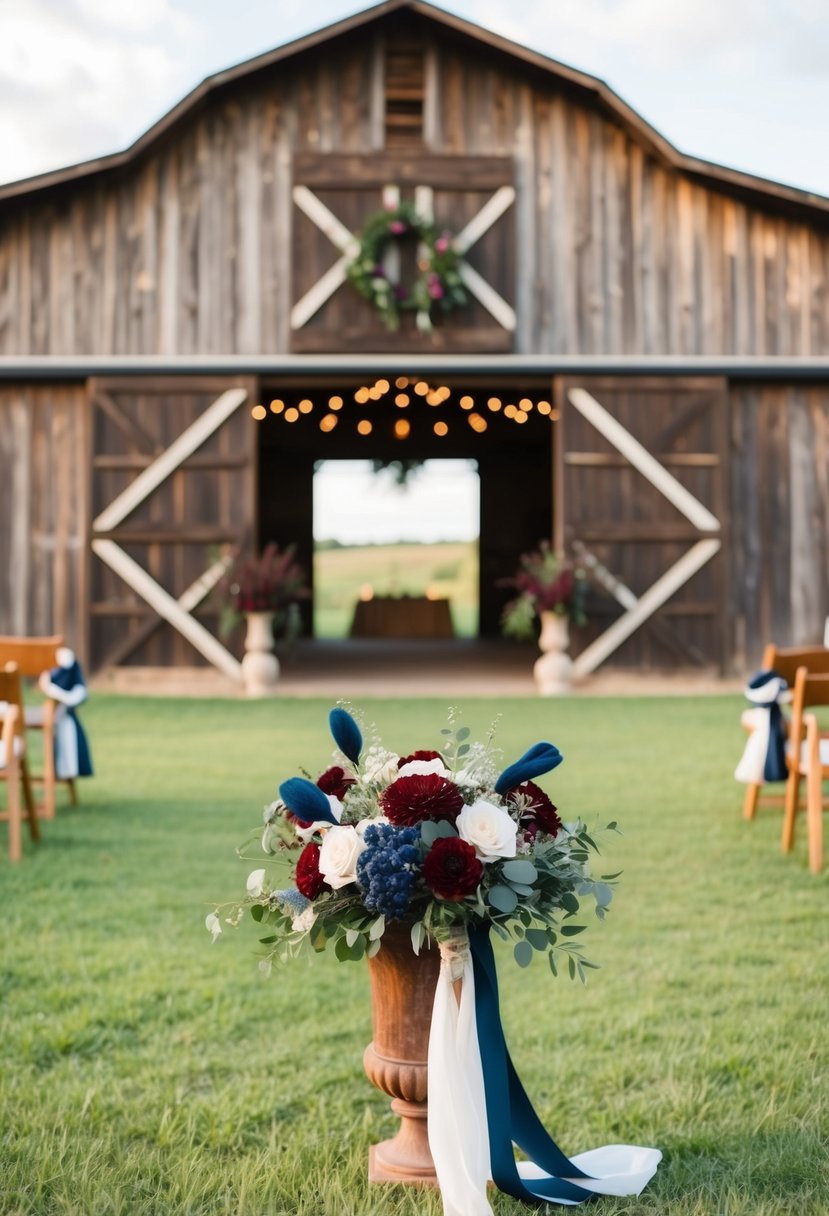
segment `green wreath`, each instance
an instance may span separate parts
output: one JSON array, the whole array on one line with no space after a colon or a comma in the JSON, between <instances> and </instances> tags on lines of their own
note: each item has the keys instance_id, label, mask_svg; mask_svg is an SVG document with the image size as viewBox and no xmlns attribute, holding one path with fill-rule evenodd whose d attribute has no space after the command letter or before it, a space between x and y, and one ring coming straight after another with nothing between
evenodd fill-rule
<instances>
[{"instance_id":1,"label":"green wreath","mask_svg":"<svg viewBox=\"0 0 829 1216\"><path fill-rule=\"evenodd\" d=\"M417 327L423 332L432 332L432 309L448 312L467 303L467 297L459 271L460 258L454 247L451 233L437 228L435 224L419 215L413 203L405 201L393 208L376 212L369 217L357 237L360 247L346 268L347 279L361 295L372 303L386 327L391 331L399 328L401 311L415 311ZM392 241L411 234L419 241L418 276L410 286L390 281L383 268L382 261L386 246Z\"/></svg>"}]
</instances>

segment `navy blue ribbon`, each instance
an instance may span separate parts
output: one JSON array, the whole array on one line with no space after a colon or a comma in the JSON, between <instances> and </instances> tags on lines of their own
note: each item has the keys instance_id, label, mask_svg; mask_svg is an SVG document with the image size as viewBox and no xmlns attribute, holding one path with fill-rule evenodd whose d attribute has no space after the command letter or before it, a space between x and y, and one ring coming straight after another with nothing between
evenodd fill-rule
<instances>
[{"instance_id":1,"label":"navy blue ribbon","mask_svg":"<svg viewBox=\"0 0 829 1216\"><path fill-rule=\"evenodd\" d=\"M782 712L779 704L775 702L769 708L769 734L767 751L764 766L764 779L768 782L779 782L787 780L788 774L785 756L785 727Z\"/></svg>"},{"instance_id":2,"label":"navy blue ribbon","mask_svg":"<svg viewBox=\"0 0 829 1216\"><path fill-rule=\"evenodd\" d=\"M548 1134L533 1108L513 1065L505 1041L500 1014L496 968L488 927L475 928L470 926L469 935L475 982L476 1020L485 1090L492 1176L499 1189L526 1203L540 1205L547 1201L563 1200L581 1202L595 1197L595 1193L567 1179L590 1177L570 1161ZM518 1174L513 1144L518 1145L534 1163L549 1174L549 1178L525 1180Z\"/></svg>"}]
</instances>

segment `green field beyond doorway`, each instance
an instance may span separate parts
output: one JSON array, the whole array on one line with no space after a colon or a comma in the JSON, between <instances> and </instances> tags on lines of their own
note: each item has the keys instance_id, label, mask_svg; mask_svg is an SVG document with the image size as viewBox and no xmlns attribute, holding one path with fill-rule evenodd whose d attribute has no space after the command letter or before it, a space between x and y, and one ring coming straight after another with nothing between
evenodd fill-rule
<instances>
[{"instance_id":1,"label":"green field beyond doorway","mask_svg":"<svg viewBox=\"0 0 829 1216\"><path fill-rule=\"evenodd\" d=\"M396 468L376 470L369 461L326 461L319 466L314 479L314 635L323 638L349 637L359 604L391 600L392 617L401 605L417 630L419 605L424 616L441 616L432 606L445 600L454 637L477 637L479 622L479 478L473 461L431 460L414 467L401 485Z\"/></svg>"}]
</instances>

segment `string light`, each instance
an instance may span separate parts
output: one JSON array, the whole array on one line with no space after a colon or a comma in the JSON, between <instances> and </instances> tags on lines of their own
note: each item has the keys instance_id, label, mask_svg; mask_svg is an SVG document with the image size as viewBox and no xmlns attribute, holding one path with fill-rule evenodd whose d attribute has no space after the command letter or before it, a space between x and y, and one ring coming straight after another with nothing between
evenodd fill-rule
<instances>
[{"instance_id":1,"label":"string light","mask_svg":"<svg viewBox=\"0 0 829 1216\"><path fill-rule=\"evenodd\" d=\"M395 422L394 429L394 434L397 439L404 439L409 436L411 428L410 423L405 419L399 419Z\"/></svg>"},{"instance_id":2,"label":"string light","mask_svg":"<svg viewBox=\"0 0 829 1216\"><path fill-rule=\"evenodd\" d=\"M490 397L487 402L488 407L490 411L497 412L501 410L502 406L501 400L496 397Z\"/></svg>"},{"instance_id":3,"label":"string light","mask_svg":"<svg viewBox=\"0 0 829 1216\"><path fill-rule=\"evenodd\" d=\"M409 378L401 376L395 380L395 386L399 389L405 389L409 383Z\"/></svg>"},{"instance_id":4,"label":"string light","mask_svg":"<svg viewBox=\"0 0 829 1216\"><path fill-rule=\"evenodd\" d=\"M428 392L425 399L430 406L436 406L441 403L441 399L436 390L433 390Z\"/></svg>"},{"instance_id":5,"label":"string light","mask_svg":"<svg viewBox=\"0 0 829 1216\"><path fill-rule=\"evenodd\" d=\"M324 416L320 421L320 430L327 433L332 431L336 426L338 422L338 418L336 414L330 413Z\"/></svg>"},{"instance_id":6,"label":"string light","mask_svg":"<svg viewBox=\"0 0 829 1216\"><path fill-rule=\"evenodd\" d=\"M369 398L369 390L365 387L360 387L355 391L354 396L356 402L360 404L364 404L368 402Z\"/></svg>"},{"instance_id":7,"label":"string light","mask_svg":"<svg viewBox=\"0 0 829 1216\"><path fill-rule=\"evenodd\" d=\"M285 412L284 417L286 422L293 423L299 419L299 411L293 407L289 407Z\"/></svg>"},{"instance_id":8,"label":"string light","mask_svg":"<svg viewBox=\"0 0 829 1216\"><path fill-rule=\"evenodd\" d=\"M270 411L276 415L281 414L284 410L284 402L279 399L275 399L270 402Z\"/></svg>"},{"instance_id":9,"label":"string light","mask_svg":"<svg viewBox=\"0 0 829 1216\"><path fill-rule=\"evenodd\" d=\"M517 409L514 415L514 420L516 423L523 424L528 420L528 416L527 412L522 409Z\"/></svg>"},{"instance_id":10,"label":"string light","mask_svg":"<svg viewBox=\"0 0 829 1216\"><path fill-rule=\"evenodd\" d=\"M504 416L511 419L515 418L518 411L514 404L510 403L504 407Z\"/></svg>"},{"instance_id":11,"label":"string light","mask_svg":"<svg viewBox=\"0 0 829 1216\"><path fill-rule=\"evenodd\" d=\"M448 433L449 428L446 422L440 421L435 423L433 429L436 436L443 437Z\"/></svg>"},{"instance_id":12,"label":"string light","mask_svg":"<svg viewBox=\"0 0 829 1216\"><path fill-rule=\"evenodd\" d=\"M549 417L551 422L556 422L560 420L561 415L559 409L556 408L551 410Z\"/></svg>"},{"instance_id":13,"label":"string light","mask_svg":"<svg viewBox=\"0 0 829 1216\"><path fill-rule=\"evenodd\" d=\"M313 402L309 399L304 399L299 402L298 408L301 414L309 414L313 409Z\"/></svg>"},{"instance_id":14,"label":"string light","mask_svg":"<svg viewBox=\"0 0 829 1216\"><path fill-rule=\"evenodd\" d=\"M256 404L251 410L251 415L255 420L260 421L266 417L267 413L265 407L260 404Z\"/></svg>"},{"instance_id":15,"label":"string light","mask_svg":"<svg viewBox=\"0 0 829 1216\"><path fill-rule=\"evenodd\" d=\"M477 433L482 433L486 430L488 425L486 419L477 413L472 413L468 415L468 422L471 428Z\"/></svg>"},{"instance_id":16,"label":"string light","mask_svg":"<svg viewBox=\"0 0 829 1216\"><path fill-rule=\"evenodd\" d=\"M409 405L410 399L408 394L401 392L396 395L395 400L395 404L400 408L405 408Z\"/></svg>"},{"instance_id":17,"label":"string light","mask_svg":"<svg viewBox=\"0 0 829 1216\"><path fill-rule=\"evenodd\" d=\"M537 407L538 412L543 415L550 415L552 410L551 404L548 402L544 400L538 402Z\"/></svg>"},{"instance_id":18,"label":"string light","mask_svg":"<svg viewBox=\"0 0 829 1216\"><path fill-rule=\"evenodd\" d=\"M459 405L465 410L471 410L474 405L474 400L470 395L465 395L460 398Z\"/></svg>"},{"instance_id":19,"label":"string light","mask_svg":"<svg viewBox=\"0 0 829 1216\"><path fill-rule=\"evenodd\" d=\"M382 395L388 392L390 387L389 381L385 379L381 379L376 382L375 387L380 393Z\"/></svg>"},{"instance_id":20,"label":"string light","mask_svg":"<svg viewBox=\"0 0 829 1216\"><path fill-rule=\"evenodd\" d=\"M341 396L335 395L329 398L329 409L336 411L342 409L343 405L343 400Z\"/></svg>"},{"instance_id":21,"label":"string light","mask_svg":"<svg viewBox=\"0 0 829 1216\"><path fill-rule=\"evenodd\" d=\"M525 412L525 413L529 413L533 407L533 403L530 399L525 397L519 401L519 408Z\"/></svg>"},{"instance_id":22,"label":"string light","mask_svg":"<svg viewBox=\"0 0 829 1216\"><path fill-rule=\"evenodd\" d=\"M426 396L430 391L429 385L424 381L419 381L414 386L414 392L420 396Z\"/></svg>"},{"instance_id":23,"label":"string light","mask_svg":"<svg viewBox=\"0 0 829 1216\"><path fill-rule=\"evenodd\" d=\"M367 419L361 419L357 425L357 430L360 435L368 435L373 431L372 423Z\"/></svg>"}]
</instances>

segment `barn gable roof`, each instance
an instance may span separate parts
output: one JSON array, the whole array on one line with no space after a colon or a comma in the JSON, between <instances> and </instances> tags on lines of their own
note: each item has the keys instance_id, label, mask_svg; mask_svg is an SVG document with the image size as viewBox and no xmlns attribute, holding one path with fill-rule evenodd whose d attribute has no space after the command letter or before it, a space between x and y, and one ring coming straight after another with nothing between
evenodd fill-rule
<instances>
[{"instance_id":1,"label":"barn gable roof","mask_svg":"<svg viewBox=\"0 0 829 1216\"><path fill-rule=\"evenodd\" d=\"M0 202L26 198L74 182L109 173L126 166L152 150L158 142L215 95L238 82L348 34L363 29L400 10L408 10L429 21L517 61L570 87L622 126L658 160L706 186L735 195L753 204L814 219L829 217L829 201L827 197L684 154L654 128L602 80L524 46L422 0L385 0L339 21L207 77L130 146L119 152L0 186Z\"/></svg>"}]
</instances>

